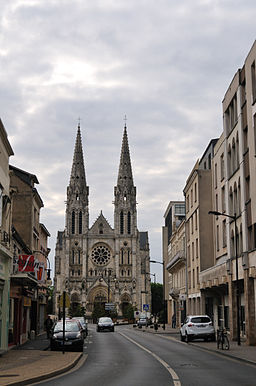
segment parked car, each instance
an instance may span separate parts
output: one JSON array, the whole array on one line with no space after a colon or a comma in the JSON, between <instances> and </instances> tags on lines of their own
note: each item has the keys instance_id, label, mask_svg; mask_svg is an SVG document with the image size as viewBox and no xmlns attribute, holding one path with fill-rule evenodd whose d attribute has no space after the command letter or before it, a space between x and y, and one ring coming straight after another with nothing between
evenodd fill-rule
<instances>
[{"instance_id":1,"label":"parked car","mask_svg":"<svg viewBox=\"0 0 256 386\"><path fill-rule=\"evenodd\" d=\"M98 333L99 332L101 331L108 330L114 332L114 324L111 318L109 317L102 317L100 318L99 318L96 329Z\"/></svg>"},{"instance_id":2,"label":"parked car","mask_svg":"<svg viewBox=\"0 0 256 386\"><path fill-rule=\"evenodd\" d=\"M144 326L148 326L148 322L147 318L140 318L137 323L137 326L140 327Z\"/></svg>"},{"instance_id":3,"label":"parked car","mask_svg":"<svg viewBox=\"0 0 256 386\"><path fill-rule=\"evenodd\" d=\"M84 337L86 338L88 334L88 323L89 322L85 321L84 317L75 317L73 318L72 319L72 320L76 320L79 321L79 322L81 325L84 332Z\"/></svg>"},{"instance_id":4,"label":"parked car","mask_svg":"<svg viewBox=\"0 0 256 386\"><path fill-rule=\"evenodd\" d=\"M84 339L84 335L83 330L81 325L78 321L70 319L71 320L65 320L65 338L64 343L65 349L72 350L72 349L80 351L83 351ZM50 341L50 346L51 350L57 350L63 348L63 321L59 321L54 326L52 335Z\"/></svg>"},{"instance_id":5,"label":"parked car","mask_svg":"<svg viewBox=\"0 0 256 386\"><path fill-rule=\"evenodd\" d=\"M213 341L215 341L215 330L212 324L212 322L209 316L205 315L190 315L188 316L187 316L183 324L180 329L180 337L182 341L184 341L189 342L190 340L202 338L207 341L209 339Z\"/></svg>"}]
</instances>

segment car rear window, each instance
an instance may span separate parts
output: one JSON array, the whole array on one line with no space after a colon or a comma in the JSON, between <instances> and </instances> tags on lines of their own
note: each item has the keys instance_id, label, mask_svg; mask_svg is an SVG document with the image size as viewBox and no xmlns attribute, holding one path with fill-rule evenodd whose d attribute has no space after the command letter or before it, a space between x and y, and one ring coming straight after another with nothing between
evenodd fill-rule
<instances>
[{"instance_id":1,"label":"car rear window","mask_svg":"<svg viewBox=\"0 0 256 386\"><path fill-rule=\"evenodd\" d=\"M207 323L211 322L210 318L208 317L193 317L195 318L191 318L191 322L194 323Z\"/></svg>"}]
</instances>

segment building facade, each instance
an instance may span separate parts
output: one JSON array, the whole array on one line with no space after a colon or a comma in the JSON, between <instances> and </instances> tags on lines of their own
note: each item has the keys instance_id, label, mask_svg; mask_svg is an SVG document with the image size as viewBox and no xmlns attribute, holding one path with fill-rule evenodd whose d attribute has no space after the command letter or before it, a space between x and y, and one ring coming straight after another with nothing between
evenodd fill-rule
<instances>
[{"instance_id":1,"label":"building facade","mask_svg":"<svg viewBox=\"0 0 256 386\"><path fill-rule=\"evenodd\" d=\"M10 246L11 234L11 212L10 187L9 164L9 158L14 154L8 139L6 131L0 119L0 352L7 350L8 346L9 311L10 281L10 269L12 261L11 244Z\"/></svg>"},{"instance_id":2,"label":"building facade","mask_svg":"<svg viewBox=\"0 0 256 386\"><path fill-rule=\"evenodd\" d=\"M151 300L150 281L149 245L147 232L138 232L137 225L136 187L134 186L126 125L124 129L117 183L114 189L114 227L113 229L101 211L97 219L90 228L89 223L89 188L86 181L80 126L79 125L77 133L72 167L69 185L67 189L66 214L66 221L65 230L58 232L55 254L55 312L58 313L58 299L65 290L71 301L71 308L82 307L86 310L86 317L91 317L95 307L104 307L106 303L113 303L119 316L123 315L126 307L130 305L139 310L143 310L143 305L148 304L150 309Z\"/></svg>"},{"instance_id":3,"label":"building facade","mask_svg":"<svg viewBox=\"0 0 256 386\"><path fill-rule=\"evenodd\" d=\"M213 162L214 167L213 180L214 187L213 194L213 210L223 213L222 215L213 217L215 245L214 251L215 257L214 265L200 274L200 280L202 291L210 297L215 309L215 315L216 325L221 325L221 321L228 328L233 339L237 339L237 319L238 317L241 337L245 337L248 344L256 344L256 236L256 184L255 179L256 161L255 157L256 149L256 41L250 51L242 68L237 71L223 99L223 132L217 145Z\"/></svg>"},{"instance_id":4,"label":"building facade","mask_svg":"<svg viewBox=\"0 0 256 386\"><path fill-rule=\"evenodd\" d=\"M186 273L185 244L185 201L171 201L169 204L164 216L167 229L163 236L168 235L168 239L166 236L167 250L168 252L166 260L166 266L167 278L166 282L167 304L167 323L172 324L172 326L180 326L183 321L186 314Z\"/></svg>"}]
</instances>

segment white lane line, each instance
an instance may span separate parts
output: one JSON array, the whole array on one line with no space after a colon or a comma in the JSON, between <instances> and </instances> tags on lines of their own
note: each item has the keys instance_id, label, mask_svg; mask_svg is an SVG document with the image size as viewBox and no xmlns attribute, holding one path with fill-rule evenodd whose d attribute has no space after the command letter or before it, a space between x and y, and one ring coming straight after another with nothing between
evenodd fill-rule
<instances>
[{"instance_id":1,"label":"white lane line","mask_svg":"<svg viewBox=\"0 0 256 386\"><path fill-rule=\"evenodd\" d=\"M181 384L178 376L174 370L170 367L168 363L167 363L163 360L157 355L153 352L149 350L135 341L124 334L120 332L119 333L119 334L139 347L151 355L163 365L171 375L173 382L174 386L181 386Z\"/></svg>"}]
</instances>

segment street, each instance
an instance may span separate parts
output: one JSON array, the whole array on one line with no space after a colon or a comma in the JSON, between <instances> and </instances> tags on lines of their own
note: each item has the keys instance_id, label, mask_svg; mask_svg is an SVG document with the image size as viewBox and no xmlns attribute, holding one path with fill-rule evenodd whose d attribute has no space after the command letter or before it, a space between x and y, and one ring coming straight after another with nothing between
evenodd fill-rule
<instances>
[{"instance_id":1,"label":"street","mask_svg":"<svg viewBox=\"0 0 256 386\"><path fill-rule=\"evenodd\" d=\"M105 332L97 333L94 326L90 326L89 335L85 341L84 352L88 356L84 364L74 371L41 383L39 385L59 385L76 386L80 385L93 386L157 386L173 385L192 386L254 386L256 377L256 367L239 361L221 356L215 353L205 351L197 347L179 341L177 336L161 336L137 330L131 326L116 326L115 332Z\"/></svg>"}]
</instances>

